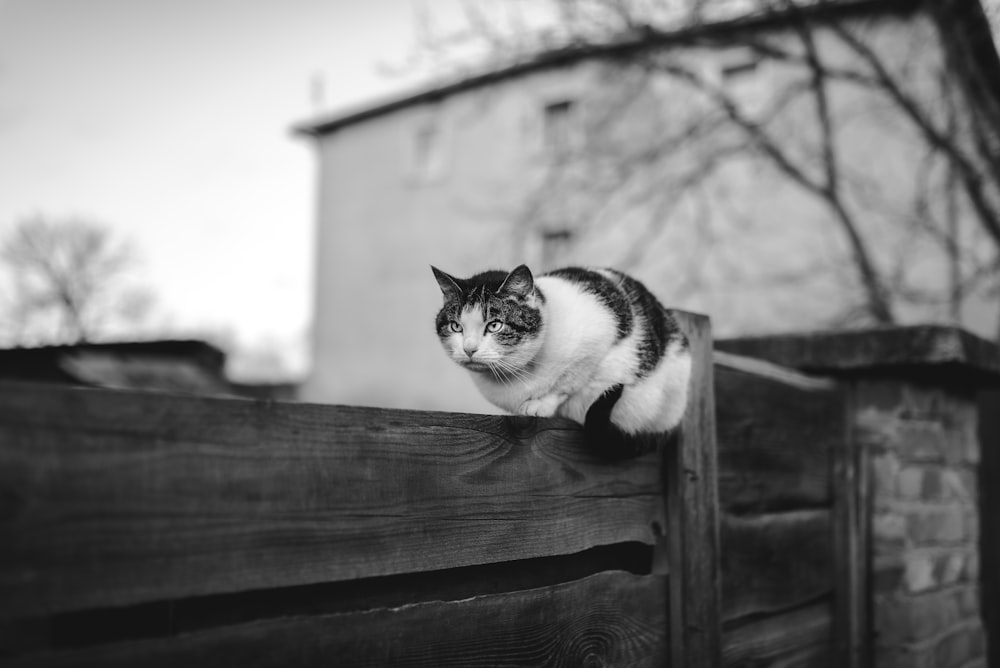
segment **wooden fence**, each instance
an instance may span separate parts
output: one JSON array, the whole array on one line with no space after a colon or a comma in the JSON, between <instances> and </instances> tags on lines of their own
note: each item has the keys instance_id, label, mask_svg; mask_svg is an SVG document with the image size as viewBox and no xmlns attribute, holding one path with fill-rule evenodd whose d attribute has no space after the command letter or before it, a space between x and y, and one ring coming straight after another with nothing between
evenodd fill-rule
<instances>
[{"instance_id":1,"label":"wooden fence","mask_svg":"<svg viewBox=\"0 0 1000 668\"><path fill-rule=\"evenodd\" d=\"M681 314L696 357L691 403L678 437L648 455L625 461L601 460L583 450L578 427L565 421L219 399L9 383L0 388L0 661L11 666L339 665L344 666L718 666L721 647L716 458L710 329L706 318Z\"/></svg>"}]
</instances>

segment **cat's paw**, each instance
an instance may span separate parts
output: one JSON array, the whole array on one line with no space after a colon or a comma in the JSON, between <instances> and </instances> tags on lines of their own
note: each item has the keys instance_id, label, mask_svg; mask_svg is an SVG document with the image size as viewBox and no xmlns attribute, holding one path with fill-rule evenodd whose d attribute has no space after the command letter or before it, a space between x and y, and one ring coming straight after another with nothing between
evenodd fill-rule
<instances>
[{"instance_id":1,"label":"cat's paw","mask_svg":"<svg viewBox=\"0 0 1000 668\"><path fill-rule=\"evenodd\" d=\"M549 394L537 399L530 399L523 402L517 411L519 415L545 418L554 416L565 397L558 394Z\"/></svg>"}]
</instances>

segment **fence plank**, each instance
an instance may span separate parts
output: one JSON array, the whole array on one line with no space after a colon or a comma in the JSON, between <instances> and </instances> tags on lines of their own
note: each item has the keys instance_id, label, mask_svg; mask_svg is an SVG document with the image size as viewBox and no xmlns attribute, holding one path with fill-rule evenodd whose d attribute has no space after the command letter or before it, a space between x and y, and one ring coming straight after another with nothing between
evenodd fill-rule
<instances>
[{"instance_id":1,"label":"fence plank","mask_svg":"<svg viewBox=\"0 0 1000 668\"><path fill-rule=\"evenodd\" d=\"M828 381L802 376L806 382L796 382L789 369L782 375L766 375L748 364L742 369L734 366L735 356L716 352L715 385L717 413L720 505L724 511L742 513L832 507L830 454L842 444L845 397L844 390Z\"/></svg>"},{"instance_id":2,"label":"fence plank","mask_svg":"<svg viewBox=\"0 0 1000 668\"><path fill-rule=\"evenodd\" d=\"M872 647L870 616L871 602L869 589L871 572L870 535L871 528L870 467L870 438L856 422L859 381L851 381L844 421L845 434L841 446L834 451L832 470L834 489L833 526L833 543L835 559L834 634L834 648L837 665L846 668L863 668L872 664Z\"/></svg>"},{"instance_id":3,"label":"fence plank","mask_svg":"<svg viewBox=\"0 0 1000 668\"><path fill-rule=\"evenodd\" d=\"M834 568L832 514L828 508L748 516L723 515L721 529L721 546L723 621L727 622L741 617L756 616L791 609L832 593L834 588Z\"/></svg>"},{"instance_id":4,"label":"fence plank","mask_svg":"<svg viewBox=\"0 0 1000 668\"><path fill-rule=\"evenodd\" d=\"M634 541L654 543L653 525L664 522L656 454L623 462L603 462L583 452L577 427L565 421L276 403L49 387L10 383L0 388L0 619L189 596L359 578L578 552L598 545Z\"/></svg>"},{"instance_id":5,"label":"fence plank","mask_svg":"<svg viewBox=\"0 0 1000 668\"><path fill-rule=\"evenodd\" d=\"M45 655L13 662L10 668L107 666L186 667L233 665L250 668L332 665L350 667L406 666L416 668L508 666L547 666L573 668L581 666L663 667L667 660L666 638L667 580L661 576L638 576L621 572L605 572L578 581L538 589L446 602L438 601L388 609L266 621L166 638Z\"/></svg>"},{"instance_id":6,"label":"fence plank","mask_svg":"<svg viewBox=\"0 0 1000 668\"><path fill-rule=\"evenodd\" d=\"M717 472L712 338L710 321L706 316L677 312L678 322L690 341L693 365L688 407L680 427L664 448L665 491L668 520L667 545L671 581L670 618L671 659L674 665L712 668L719 665L721 640L720 617L720 580Z\"/></svg>"},{"instance_id":7,"label":"fence plank","mask_svg":"<svg viewBox=\"0 0 1000 668\"><path fill-rule=\"evenodd\" d=\"M808 666L813 668L841 666L831 652L832 637L832 612L830 602L820 602L780 614L753 621L726 632L724 637L723 666L733 668L751 666Z\"/></svg>"},{"instance_id":8,"label":"fence plank","mask_svg":"<svg viewBox=\"0 0 1000 668\"><path fill-rule=\"evenodd\" d=\"M1000 391L992 390L980 394L978 398L978 433L981 460L978 470L978 503L981 583L982 591L981 599L982 615L986 628L988 660L988 666L1000 666L1000 494L996 488L1000 476Z\"/></svg>"}]
</instances>

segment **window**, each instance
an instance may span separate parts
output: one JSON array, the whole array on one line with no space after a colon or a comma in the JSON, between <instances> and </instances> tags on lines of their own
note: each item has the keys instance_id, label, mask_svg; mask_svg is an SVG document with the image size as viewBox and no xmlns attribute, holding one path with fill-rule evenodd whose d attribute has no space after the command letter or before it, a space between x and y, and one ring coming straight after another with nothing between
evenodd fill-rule
<instances>
[{"instance_id":1,"label":"window","mask_svg":"<svg viewBox=\"0 0 1000 668\"><path fill-rule=\"evenodd\" d=\"M407 145L407 152L405 166L405 177L413 184L417 185L433 183L440 180L444 175L446 165L445 136L444 128L436 116L425 117L409 128L406 139Z\"/></svg>"},{"instance_id":2,"label":"window","mask_svg":"<svg viewBox=\"0 0 1000 668\"><path fill-rule=\"evenodd\" d=\"M744 61L736 61L723 64L720 69L721 79L728 80L744 75L748 75L754 73L757 69L759 64L759 60L746 60Z\"/></svg>"},{"instance_id":3,"label":"window","mask_svg":"<svg viewBox=\"0 0 1000 668\"><path fill-rule=\"evenodd\" d=\"M577 104L569 99L548 104L544 108L544 115L543 136L545 148L550 154L558 156L565 155L576 144L578 129L578 113Z\"/></svg>"},{"instance_id":4,"label":"window","mask_svg":"<svg viewBox=\"0 0 1000 668\"><path fill-rule=\"evenodd\" d=\"M573 234L571 230L565 229L552 229L541 231L541 262L542 266L545 270L557 268L565 260L571 247Z\"/></svg>"},{"instance_id":5,"label":"window","mask_svg":"<svg viewBox=\"0 0 1000 668\"><path fill-rule=\"evenodd\" d=\"M420 180L428 180L433 177L439 143L439 131L434 124L428 123L419 127L414 134L413 141L413 175Z\"/></svg>"}]
</instances>

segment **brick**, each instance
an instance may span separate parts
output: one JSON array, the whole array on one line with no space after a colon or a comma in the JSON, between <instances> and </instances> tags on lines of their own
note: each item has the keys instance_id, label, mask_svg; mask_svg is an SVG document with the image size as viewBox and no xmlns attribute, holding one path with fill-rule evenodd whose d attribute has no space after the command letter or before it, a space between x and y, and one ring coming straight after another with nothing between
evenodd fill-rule
<instances>
[{"instance_id":1,"label":"brick","mask_svg":"<svg viewBox=\"0 0 1000 668\"><path fill-rule=\"evenodd\" d=\"M911 541L919 545L958 543L966 538L966 514L962 506L954 503L948 505L923 507L907 511L907 533Z\"/></svg>"},{"instance_id":2,"label":"brick","mask_svg":"<svg viewBox=\"0 0 1000 668\"><path fill-rule=\"evenodd\" d=\"M959 668L970 660L982 655L978 648L982 643L976 637L982 633L978 624L967 624L957 628L940 639L935 647L934 654L937 666L941 668Z\"/></svg>"},{"instance_id":3,"label":"brick","mask_svg":"<svg viewBox=\"0 0 1000 668\"><path fill-rule=\"evenodd\" d=\"M893 414L901 409L904 403L903 384L897 381L885 380L865 380L859 383L857 390L857 399L858 405L871 410L888 414Z\"/></svg>"},{"instance_id":4,"label":"brick","mask_svg":"<svg viewBox=\"0 0 1000 668\"><path fill-rule=\"evenodd\" d=\"M961 580L964 572L967 555L962 552L953 552L949 554L940 556L935 562L935 571L934 576L938 583L942 585L949 585L957 583Z\"/></svg>"},{"instance_id":5,"label":"brick","mask_svg":"<svg viewBox=\"0 0 1000 668\"><path fill-rule=\"evenodd\" d=\"M978 513L974 510L966 509L963 517L964 519L964 532L968 541L975 542L978 540L980 528L980 522Z\"/></svg>"},{"instance_id":6,"label":"brick","mask_svg":"<svg viewBox=\"0 0 1000 668\"><path fill-rule=\"evenodd\" d=\"M935 576L935 562L932 556L926 553L911 553L904 555L904 583L906 590L912 593L921 592L935 588L938 582Z\"/></svg>"},{"instance_id":7,"label":"brick","mask_svg":"<svg viewBox=\"0 0 1000 668\"><path fill-rule=\"evenodd\" d=\"M964 586L958 590L956 597L961 615L966 618L971 617L978 617L980 613L980 592L978 586Z\"/></svg>"},{"instance_id":8,"label":"brick","mask_svg":"<svg viewBox=\"0 0 1000 668\"><path fill-rule=\"evenodd\" d=\"M902 585L904 590L912 594L924 592L946 585L955 584L962 581L968 581L970 571L969 560L976 558L976 549L957 548L950 550L912 549L899 555L903 564Z\"/></svg>"},{"instance_id":9,"label":"brick","mask_svg":"<svg viewBox=\"0 0 1000 668\"><path fill-rule=\"evenodd\" d=\"M978 492L976 473L966 468L959 469L947 468L942 471L941 481L943 486L942 495L945 500L958 500L966 504L976 504Z\"/></svg>"},{"instance_id":10,"label":"brick","mask_svg":"<svg viewBox=\"0 0 1000 668\"><path fill-rule=\"evenodd\" d=\"M897 484L896 491L900 499L908 501L914 501L919 500L923 497L924 479L924 468L919 466L908 466L900 470L896 480Z\"/></svg>"},{"instance_id":11,"label":"brick","mask_svg":"<svg viewBox=\"0 0 1000 668\"><path fill-rule=\"evenodd\" d=\"M964 425L962 431L962 442L964 446L964 462L974 466L979 464L981 460L981 445L978 439L977 423L973 421Z\"/></svg>"},{"instance_id":12,"label":"brick","mask_svg":"<svg viewBox=\"0 0 1000 668\"><path fill-rule=\"evenodd\" d=\"M871 586L874 592L894 592L900 590L905 581L906 568L897 550L888 555L876 555L873 562Z\"/></svg>"},{"instance_id":13,"label":"brick","mask_svg":"<svg viewBox=\"0 0 1000 668\"><path fill-rule=\"evenodd\" d=\"M972 627L970 635L972 654L975 657L981 657L986 655L987 651L987 642L986 631L981 621L977 619L976 621L972 623Z\"/></svg>"},{"instance_id":14,"label":"brick","mask_svg":"<svg viewBox=\"0 0 1000 668\"><path fill-rule=\"evenodd\" d=\"M978 583L980 574L980 560L978 550L971 550L966 557L964 570L962 579L967 582Z\"/></svg>"},{"instance_id":15,"label":"brick","mask_svg":"<svg viewBox=\"0 0 1000 668\"><path fill-rule=\"evenodd\" d=\"M860 442L866 444L874 451L882 451L894 449L897 445L899 440L898 433L898 419L893 415L868 407L860 409L855 417L856 436Z\"/></svg>"},{"instance_id":16,"label":"brick","mask_svg":"<svg viewBox=\"0 0 1000 668\"><path fill-rule=\"evenodd\" d=\"M943 390L935 387L919 386L904 383L902 390L900 413L902 418L912 420L937 420L951 412L948 398Z\"/></svg>"},{"instance_id":17,"label":"brick","mask_svg":"<svg viewBox=\"0 0 1000 668\"><path fill-rule=\"evenodd\" d=\"M941 668L935 665L936 658L933 649L920 649L896 647L877 647L874 665L880 668Z\"/></svg>"},{"instance_id":18,"label":"brick","mask_svg":"<svg viewBox=\"0 0 1000 668\"><path fill-rule=\"evenodd\" d=\"M944 632L959 623L962 617L958 592L952 589L947 589L913 596L900 594L888 596L880 596L875 598L875 629L880 643L891 644L909 644L918 643Z\"/></svg>"},{"instance_id":19,"label":"brick","mask_svg":"<svg viewBox=\"0 0 1000 668\"><path fill-rule=\"evenodd\" d=\"M942 500L943 496L943 488L942 479L943 469L939 467L928 467L923 473L922 485L920 492L920 498L926 501L935 501Z\"/></svg>"},{"instance_id":20,"label":"brick","mask_svg":"<svg viewBox=\"0 0 1000 668\"><path fill-rule=\"evenodd\" d=\"M950 443L940 423L929 421L921 421L907 420L900 423L897 430L898 440L898 452L902 460L916 462L930 462L943 463L951 459L962 458L953 456L949 458Z\"/></svg>"},{"instance_id":21,"label":"brick","mask_svg":"<svg viewBox=\"0 0 1000 668\"><path fill-rule=\"evenodd\" d=\"M882 507L890 501L895 499L897 494L897 477L900 470L900 466L897 456L891 452L875 455L870 458L873 487L873 501L876 507Z\"/></svg>"},{"instance_id":22,"label":"brick","mask_svg":"<svg viewBox=\"0 0 1000 668\"><path fill-rule=\"evenodd\" d=\"M899 513L883 512L875 515L872 522L872 529L874 541L879 544L876 549L896 548L901 549L905 544L907 533L907 519Z\"/></svg>"}]
</instances>

